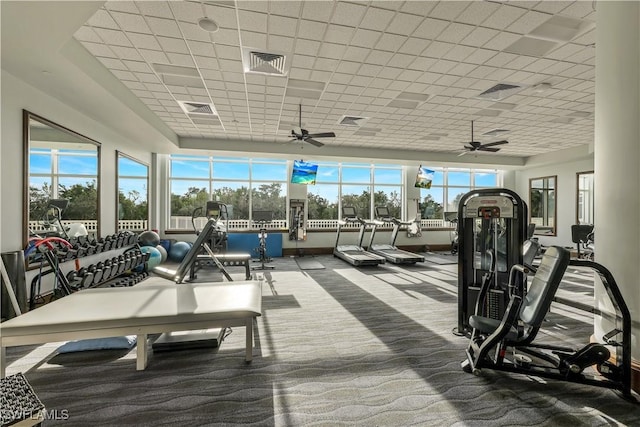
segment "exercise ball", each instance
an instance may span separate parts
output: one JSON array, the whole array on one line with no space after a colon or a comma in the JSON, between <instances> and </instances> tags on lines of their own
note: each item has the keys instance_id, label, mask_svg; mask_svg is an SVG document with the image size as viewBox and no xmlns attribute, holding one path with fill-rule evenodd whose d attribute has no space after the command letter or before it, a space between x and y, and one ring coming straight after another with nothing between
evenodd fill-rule
<instances>
[{"instance_id":1,"label":"exercise ball","mask_svg":"<svg viewBox=\"0 0 640 427\"><path fill-rule=\"evenodd\" d=\"M171 245L170 252L169 250L168 257L172 262L182 262L182 261L191 248L191 246L186 242L180 241Z\"/></svg>"},{"instance_id":2,"label":"exercise ball","mask_svg":"<svg viewBox=\"0 0 640 427\"><path fill-rule=\"evenodd\" d=\"M162 245L159 245L155 248L160 252L162 259L161 257L161 262L165 262L167 260L168 254L166 250Z\"/></svg>"},{"instance_id":3,"label":"exercise ball","mask_svg":"<svg viewBox=\"0 0 640 427\"><path fill-rule=\"evenodd\" d=\"M138 244L141 246L148 246L155 247L160 244L160 238L158 234L154 231L148 230L150 231L145 231L141 233L138 237Z\"/></svg>"},{"instance_id":4,"label":"exercise ball","mask_svg":"<svg viewBox=\"0 0 640 427\"><path fill-rule=\"evenodd\" d=\"M162 257L161 253L156 247L148 246L141 247L141 252L145 254L149 252L150 256L146 264L148 270L150 270L157 266L161 263Z\"/></svg>"}]
</instances>

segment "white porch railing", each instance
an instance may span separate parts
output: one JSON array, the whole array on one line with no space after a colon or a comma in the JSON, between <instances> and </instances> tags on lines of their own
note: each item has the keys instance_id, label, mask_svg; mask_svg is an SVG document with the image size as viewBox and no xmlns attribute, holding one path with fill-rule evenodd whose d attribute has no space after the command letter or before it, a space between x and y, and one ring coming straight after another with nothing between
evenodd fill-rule
<instances>
[{"instance_id":1,"label":"white porch railing","mask_svg":"<svg viewBox=\"0 0 640 427\"><path fill-rule=\"evenodd\" d=\"M309 219L306 224L308 230L335 230L338 224L338 220L334 219ZM193 230L193 226L191 217L174 216L170 218L169 230ZM234 219L228 221L228 228L230 231L239 230L259 229L259 223L253 222L250 227L249 220ZM422 219L420 222L420 228L451 228L456 226L442 219ZM275 220L264 225L266 229L280 230L289 229L286 220ZM195 218L195 226L200 230L203 228L207 220L204 218ZM349 223L343 226L344 229L359 229L359 223ZM383 227L392 227L393 223L384 223Z\"/></svg>"}]
</instances>

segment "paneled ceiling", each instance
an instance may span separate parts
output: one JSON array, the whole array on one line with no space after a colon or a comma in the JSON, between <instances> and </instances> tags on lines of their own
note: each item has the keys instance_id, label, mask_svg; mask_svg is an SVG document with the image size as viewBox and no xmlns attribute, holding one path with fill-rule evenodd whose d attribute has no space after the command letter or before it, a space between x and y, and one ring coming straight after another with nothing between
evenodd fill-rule
<instances>
[{"instance_id":1,"label":"paneled ceiling","mask_svg":"<svg viewBox=\"0 0 640 427\"><path fill-rule=\"evenodd\" d=\"M501 156L527 157L592 143L595 90L595 3L590 1L365 1L108 1L73 36L179 137L215 139L222 144L242 140L275 144L290 141L291 130L298 126L300 103L302 107L302 127L312 133L334 131L337 137L322 139L328 154L332 147L391 149L458 154L471 138L471 121L474 121L475 140L485 143L505 139L510 143L501 146Z\"/></svg>"}]
</instances>

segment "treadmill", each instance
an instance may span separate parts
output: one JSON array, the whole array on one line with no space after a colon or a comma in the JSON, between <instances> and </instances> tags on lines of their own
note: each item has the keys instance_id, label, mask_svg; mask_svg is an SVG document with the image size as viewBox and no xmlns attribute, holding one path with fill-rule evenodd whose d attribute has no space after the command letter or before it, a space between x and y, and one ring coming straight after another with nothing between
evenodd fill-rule
<instances>
[{"instance_id":1,"label":"treadmill","mask_svg":"<svg viewBox=\"0 0 640 427\"><path fill-rule=\"evenodd\" d=\"M369 244L367 251L374 253L383 257L388 261L394 264L414 264L417 262L423 262L426 260L423 256L407 251L399 249L394 245L401 225L411 225L411 222L403 222L391 216L388 207L384 206L376 206L375 209L377 222L375 222L372 228ZM390 244L377 244L373 243L377 226L383 224L383 221L393 223L393 229Z\"/></svg>"},{"instance_id":2,"label":"treadmill","mask_svg":"<svg viewBox=\"0 0 640 427\"><path fill-rule=\"evenodd\" d=\"M336 241L333 253L335 257L340 258L349 263L355 266L359 266L376 265L385 263L385 258L370 252L365 251L361 246L366 228L366 224L364 220L360 219L357 215L355 207L351 206L342 206L342 220L338 221ZM360 228L357 245L339 245L341 227L348 223L360 223Z\"/></svg>"}]
</instances>

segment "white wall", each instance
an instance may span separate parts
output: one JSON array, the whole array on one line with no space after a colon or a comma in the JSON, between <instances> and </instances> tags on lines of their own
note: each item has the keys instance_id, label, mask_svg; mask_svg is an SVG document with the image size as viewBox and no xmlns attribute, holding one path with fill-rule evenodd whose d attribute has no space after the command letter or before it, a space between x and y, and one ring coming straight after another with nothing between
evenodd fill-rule
<instances>
[{"instance_id":1,"label":"white wall","mask_svg":"<svg viewBox=\"0 0 640 427\"><path fill-rule=\"evenodd\" d=\"M546 246L555 245L570 247L574 247L571 238L570 226L576 223L576 205L577 183L576 173L594 170L594 158L589 158L566 163L535 167L515 172L515 188L513 188L529 206L529 179L538 177L557 176L557 189L556 197L557 205L556 210L556 226L557 236L539 236L540 243Z\"/></svg>"},{"instance_id":2,"label":"white wall","mask_svg":"<svg viewBox=\"0 0 640 427\"><path fill-rule=\"evenodd\" d=\"M1 119L0 174L2 204L0 214L0 252L15 251L23 248L22 225L23 203L22 199L23 177L23 153L22 110L24 109L86 136L101 143L100 210L102 236L115 232L116 222L116 155L114 151L119 150L146 163L151 163L150 147L153 141L134 141L128 140L119 134L60 101L29 85L2 69L1 82ZM131 120L137 120L133 114Z\"/></svg>"}]
</instances>

